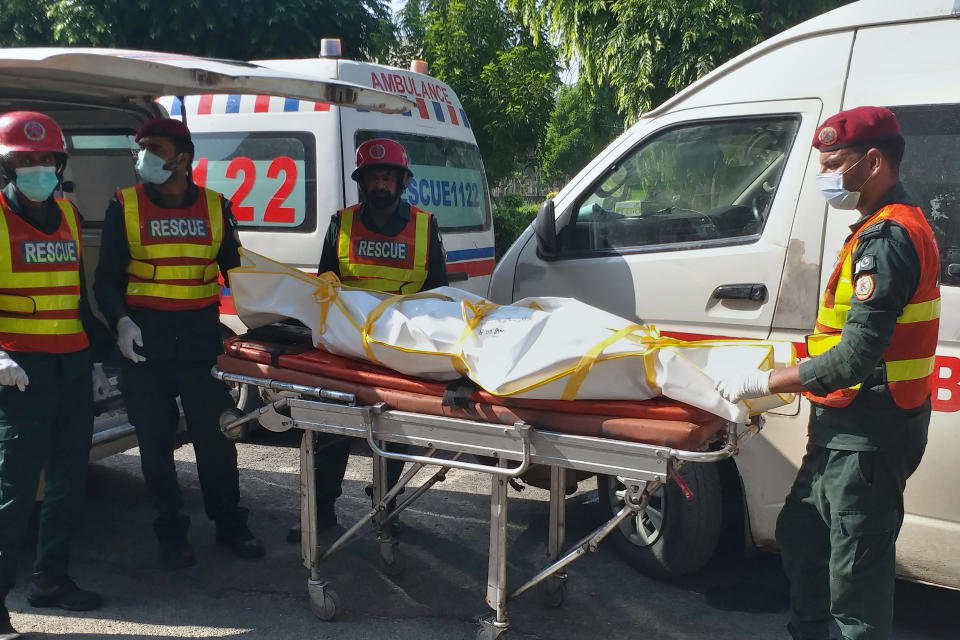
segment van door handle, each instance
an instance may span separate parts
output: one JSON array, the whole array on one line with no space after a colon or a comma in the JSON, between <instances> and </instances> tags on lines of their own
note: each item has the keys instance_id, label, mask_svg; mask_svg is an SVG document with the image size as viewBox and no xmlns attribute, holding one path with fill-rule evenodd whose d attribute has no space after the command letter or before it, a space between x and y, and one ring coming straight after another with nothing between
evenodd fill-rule
<instances>
[{"instance_id":1,"label":"van door handle","mask_svg":"<svg viewBox=\"0 0 960 640\"><path fill-rule=\"evenodd\" d=\"M760 283L746 283L744 284L727 284L718 286L712 293L712 298L717 299L739 299L750 300L759 302L766 301L768 294L766 286Z\"/></svg>"}]
</instances>

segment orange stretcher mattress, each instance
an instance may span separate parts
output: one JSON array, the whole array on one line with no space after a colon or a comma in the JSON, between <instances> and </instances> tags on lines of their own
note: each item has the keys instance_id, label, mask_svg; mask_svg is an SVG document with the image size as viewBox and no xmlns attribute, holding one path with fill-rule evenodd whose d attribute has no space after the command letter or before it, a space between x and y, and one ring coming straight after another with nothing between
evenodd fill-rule
<instances>
[{"instance_id":1,"label":"orange stretcher mattress","mask_svg":"<svg viewBox=\"0 0 960 640\"><path fill-rule=\"evenodd\" d=\"M713 440L726 425L723 419L700 409L661 397L643 401L536 400L499 397L478 388L467 380L450 383L413 378L374 364L334 355L312 347L308 333L285 328L278 330L246 334L225 341L225 353L218 362L221 371L331 389L354 394L361 404L385 403L393 409L510 425L522 421L540 428L579 435L610 438L696 451Z\"/></svg>"}]
</instances>

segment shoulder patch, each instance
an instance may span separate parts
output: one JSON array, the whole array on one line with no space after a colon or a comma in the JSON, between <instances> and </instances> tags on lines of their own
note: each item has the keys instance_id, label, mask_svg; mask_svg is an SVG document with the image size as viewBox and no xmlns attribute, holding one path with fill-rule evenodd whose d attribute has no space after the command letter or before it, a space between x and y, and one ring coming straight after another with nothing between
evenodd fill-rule
<instances>
[{"instance_id":1,"label":"shoulder patch","mask_svg":"<svg viewBox=\"0 0 960 640\"><path fill-rule=\"evenodd\" d=\"M877 222L861 230L857 233L857 237L862 240L879 237L883 234L887 227L888 221L884 219Z\"/></svg>"},{"instance_id":2,"label":"shoulder patch","mask_svg":"<svg viewBox=\"0 0 960 640\"><path fill-rule=\"evenodd\" d=\"M876 264L874 256L869 254L867 255L863 255L856 263L854 267L854 273L857 274L864 272L874 271Z\"/></svg>"},{"instance_id":3,"label":"shoulder patch","mask_svg":"<svg viewBox=\"0 0 960 640\"><path fill-rule=\"evenodd\" d=\"M865 274L857 278L854 284L854 294L859 301L864 301L870 298L875 290L876 287L873 275L869 274Z\"/></svg>"}]
</instances>

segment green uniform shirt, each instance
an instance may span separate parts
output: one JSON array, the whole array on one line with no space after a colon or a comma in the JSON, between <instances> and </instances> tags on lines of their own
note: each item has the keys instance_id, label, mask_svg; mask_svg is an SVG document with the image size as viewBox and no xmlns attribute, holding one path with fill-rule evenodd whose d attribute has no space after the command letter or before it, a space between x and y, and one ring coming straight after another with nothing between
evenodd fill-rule
<instances>
[{"instance_id":1,"label":"green uniform shirt","mask_svg":"<svg viewBox=\"0 0 960 640\"><path fill-rule=\"evenodd\" d=\"M897 319L916 291L921 277L921 263L907 231L895 223L887 220L875 224L862 234L852 258L854 274L873 273L875 292L864 301L852 296L840 343L821 355L801 363L799 371L802 384L816 395L825 395L835 390L863 383L860 391L850 405L841 408L812 404L809 427L810 443L833 449L856 450L888 450L904 446L908 439L925 439L931 411L929 400L917 408L906 410L896 405L883 378L882 357L894 332ZM895 203L917 206L899 183L885 193L876 209ZM857 233L871 215L862 217L851 227L851 233Z\"/></svg>"},{"instance_id":2,"label":"green uniform shirt","mask_svg":"<svg viewBox=\"0 0 960 640\"><path fill-rule=\"evenodd\" d=\"M10 356L26 373L31 383L51 384L58 379L73 379L88 374L92 365L91 356L100 362L109 356L113 347L113 339L106 327L94 316L88 303L82 255L79 272L80 278L80 293L79 306L81 322L90 342L92 349L84 349L76 352L61 354L38 352L8 352ZM62 218L62 212L51 196L46 203L39 220L25 215L15 188L9 183L3 190L11 211L45 234L51 234L59 228Z\"/></svg>"}]
</instances>

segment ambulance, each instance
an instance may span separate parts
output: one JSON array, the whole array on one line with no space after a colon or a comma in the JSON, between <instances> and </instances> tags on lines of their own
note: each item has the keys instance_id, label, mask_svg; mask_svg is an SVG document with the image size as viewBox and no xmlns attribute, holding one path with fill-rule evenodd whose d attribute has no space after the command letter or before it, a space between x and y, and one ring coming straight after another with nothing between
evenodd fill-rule
<instances>
[{"instance_id":1,"label":"ambulance","mask_svg":"<svg viewBox=\"0 0 960 640\"><path fill-rule=\"evenodd\" d=\"M321 104L330 109L361 108L370 113L404 113L416 107L416 103L396 94L336 79L319 79L248 63L209 59L166 53L109 49L63 48L0 48L0 113L18 110L40 111L53 117L64 131L69 160L61 192L55 195L73 200L82 215L82 256L88 288L92 283L100 246L100 231L108 201L117 189L136 183L134 132L147 120L167 115L156 99L166 94L247 93L263 96L288 96L277 101L295 100L305 104ZM98 404L91 457L97 459L135 445L135 434L123 411L121 394L115 389L109 398ZM276 170L290 173L300 168L302 178L307 167L281 164ZM287 217L283 201L277 202L278 220Z\"/></svg>"},{"instance_id":2,"label":"ambulance","mask_svg":"<svg viewBox=\"0 0 960 640\"><path fill-rule=\"evenodd\" d=\"M660 328L662 332L685 340L718 336L790 340L805 356L805 335L812 331L821 293L856 214L827 207L815 185L819 153L810 146L817 126L835 112L861 105L885 105L898 115L907 144L900 175L907 188L922 205L938 237L941 254L942 312L929 443L921 466L907 483L905 518L897 549L897 573L907 579L960 589L960 323L960 63L955 55L960 36L960 7L952 0L864 0L833 10L773 37L726 63L647 114L592 161L553 198L542 205L536 220L505 253L494 272L488 296L502 304L530 296L569 296ZM746 542L764 549L775 546L775 523L804 453L809 402L797 400L793 405L768 413L763 433L725 465L685 465L682 475L694 496L687 500L674 482L640 516L624 524L616 543L639 568L666 578L696 571L710 559L723 532L740 530ZM616 511L624 490L616 477L599 478L601 502Z\"/></svg>"},{"instance_id":3,"label":"ambulance","mask_svg":"<svg viewBox=\"0 0 960 640\"><path fill-rule=\"evenodd\" d=\"M339 39L323 39L320 58L254 61L257 65L277 71L307 75L323 80L343 81L408 99L412 106L400 116L288 97L246 94L166 96L160 100L172 116L185 119L196 145L194 180L222 193L232 201L243 247L315 274L329 220L336 211L359 200L356 184L350 177L355 167L356 147L368 139L384 137L396 140L406 148L414 176L402 199L436 215L445 249L450 285L481 294L486 293L494 264L494 240L490 197L482 162L473 129L456 93L447 85L428 75L424 61L412 61L411 71L343 58ZM243 330L226 291L221 308L223 324L237 334Z\"/></svg>"}]
</instances>

